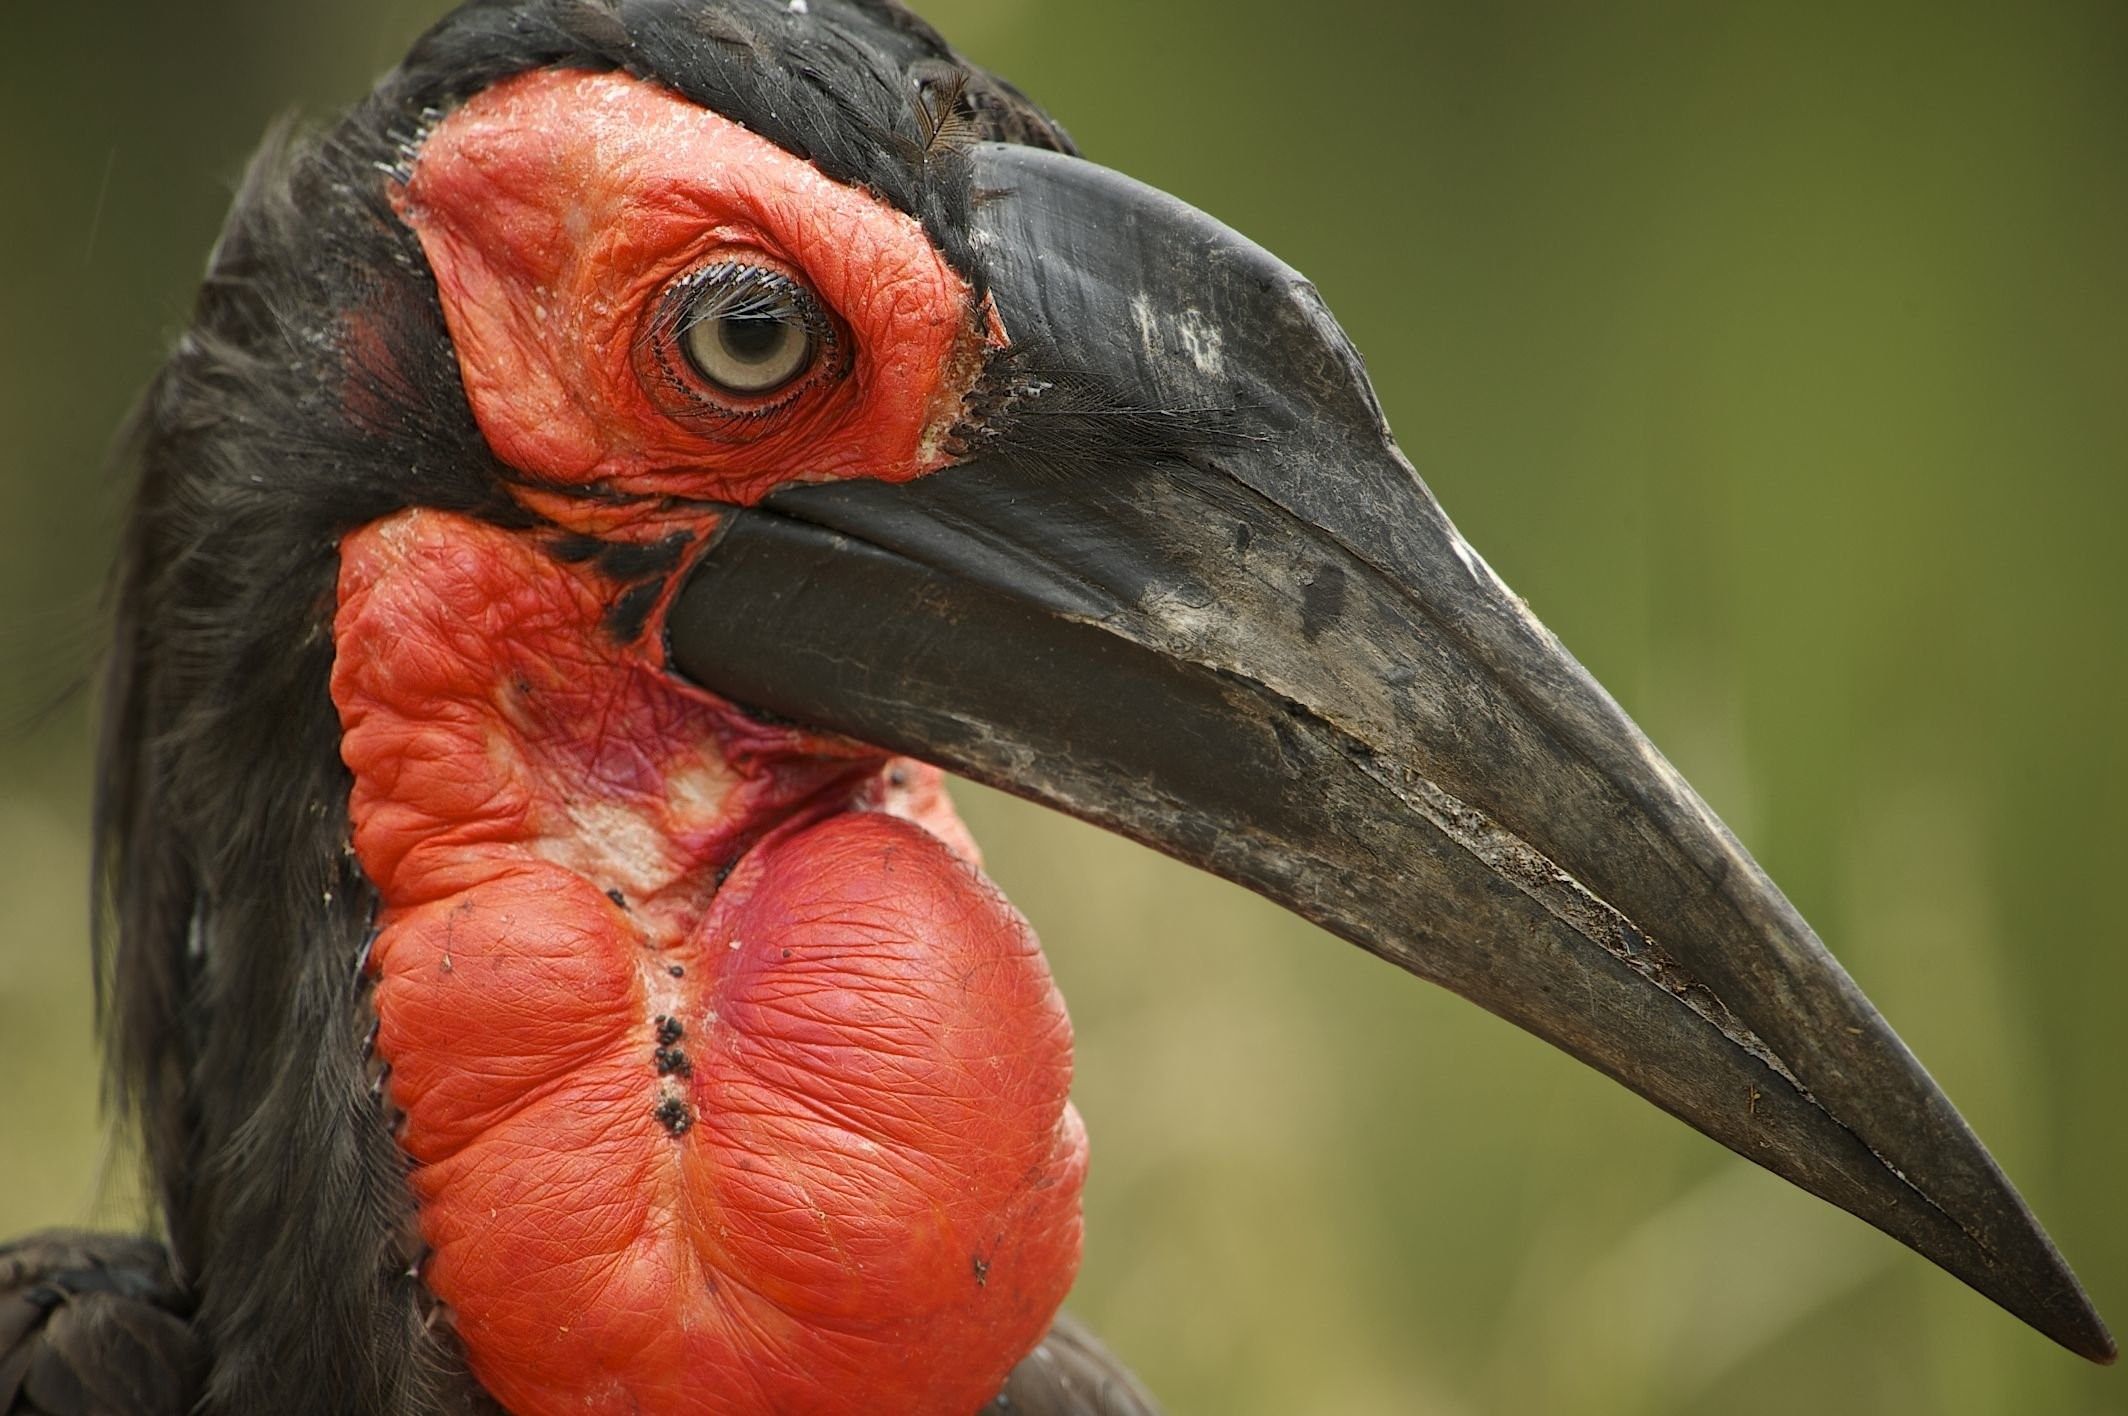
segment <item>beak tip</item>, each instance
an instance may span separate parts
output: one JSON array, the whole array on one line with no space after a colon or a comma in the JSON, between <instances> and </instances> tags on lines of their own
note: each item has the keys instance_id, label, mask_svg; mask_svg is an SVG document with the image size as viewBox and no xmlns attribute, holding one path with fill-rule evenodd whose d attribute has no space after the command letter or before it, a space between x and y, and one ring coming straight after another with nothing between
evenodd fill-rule
<instances>
[{"instance_id":1,"label":"beak tip","mask_svg":"<svg viewBox=\"0 0 2128 1416\"><path fill-rule=\"evenodd\" d=\"M2071 1349L2099 1366L2112 1366L2116 1364L2119 1354L2116 1342L2103 1320L2087 1302L2082 1315L2087 1321L2087 1330L2083 1335L2084 1341Z\"/></svg>"},{"instance_id":2,"label":"beak tip","mask_svg":"<svg viewBox=\"0 0 2128 1416\"><path fill-rule=\"evenodd\" d=\"M2059 1277L2064 1285L2043 1314L2022 1314L2032 1326L2067 1350L2100 1366L2115 1366L2119 1353L2115 1339L2090 1298L2073 1274L2062 1263L2059 1267Z\"/></svg>"}]
</instances>

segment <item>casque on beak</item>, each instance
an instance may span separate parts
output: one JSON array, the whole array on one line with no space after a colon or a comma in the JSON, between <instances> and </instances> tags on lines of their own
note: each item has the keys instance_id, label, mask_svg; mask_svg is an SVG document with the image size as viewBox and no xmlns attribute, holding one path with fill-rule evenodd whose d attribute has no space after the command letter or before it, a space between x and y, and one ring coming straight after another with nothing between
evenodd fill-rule
<instances>
[{"instance_id":1,"label":"casque on beak","mask_svg":"<svg viewBox=\"0 0 2128 1416\"><path fill-rule=\"evenodd\" d=\"M1027 148L972 149L980 272L1013 343L965 462L904 486L858 481L790 489L731 514L671 610L669 640L674 667L733 701L913 755L1103 825L1266 895L1319 925L1540 1035L1753 1161L1885 1230L2080 1355L2111 1361L2113 1341L2044 1231L1954 1108L1763 871L1624 713L1465 543L1392 441L1357 355L1307 282L1261 249L1175 199L1089 163Z\"/></svg>"}]
</instances>

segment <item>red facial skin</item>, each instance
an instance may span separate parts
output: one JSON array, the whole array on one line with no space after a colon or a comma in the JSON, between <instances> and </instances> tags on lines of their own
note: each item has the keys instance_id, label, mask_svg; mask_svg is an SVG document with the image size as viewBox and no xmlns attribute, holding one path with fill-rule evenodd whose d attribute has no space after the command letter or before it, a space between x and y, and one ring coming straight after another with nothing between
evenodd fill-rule
<instances>
[{"instance_id":1,"label":"red facial skin","mask_svg":"<svg viewBox=\"0 0 2128 1416\"><path fill-rule=\"evenodd\" d=\"M844 742L758 723L665 671L656 622L625 644L604 623L624 587L549 552L554 533L509 532L453 514L411 510L343 541L332 692L342 719L356 852L385 906L372 958L379 1036L431 1257L425 1279L451 1310L475 1374L513 1413L974 1413L1044 1333L1077 1270L1085 1138L1069 1102L1070 1024L1031 931L984 877L932 770ZM912 222L713 115L624 77L549 71L502 84L438 125L398 201L434 266L476 415L544 515L608 540L707 534L713 523L694 500L752 500L791 478L922 475L959 411L990 323ZM640 319L671 281L708 258L770 263L822 294L854 345L847 372L758 417L681 409L639 377Z\"/></svg>"},{"instance_id":2,"label":"red facial skin","mask_svg":"<svg viewBox=\"0 0 2128 1416\"><path fill-rule=\"evenodd\" d=\"M746 129L655 88L617 75L543 71L509 81L473 99L430 134L396 207L419 235L436 277L472 407L491 446L508 465L555 486L648 500L668 496L751 504L779 484L861 477L898 482L940 469L949 459L943 446L995 335L964 281L939 255L915 220L827 177ZM684 407L640 376L640 347L660 295L681 274L728 258L798 274L849 330L850 371L771 416L724 416ZM573 503L550 496L539 507L550 514Z\"/></svg>"}]
</instances>

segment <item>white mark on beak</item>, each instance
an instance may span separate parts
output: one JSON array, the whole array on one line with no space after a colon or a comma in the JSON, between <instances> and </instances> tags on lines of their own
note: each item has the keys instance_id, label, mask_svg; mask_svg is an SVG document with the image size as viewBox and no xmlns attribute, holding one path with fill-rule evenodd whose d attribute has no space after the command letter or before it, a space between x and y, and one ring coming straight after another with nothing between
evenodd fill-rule
<instances>
[{"instance_id":1,"label":"white mark on beak","mask_svg":"<svg viewBox=\"0 0 2128 1416\"><path fill-rule=\"evenodd\" d=\"M1148 360L1158 360L1164 352L1164 343L1159 337L1156 317L1150 295L1140 292L1132 297L1130 304L1131 313L1136 326L1141 347Z\"/></svg>"},{"instance_id":2,"label":"white mark on beak","mask_svg":"<svg viewBox=\"0 0 2128 1416\"><path fill-rule=\"evenodd\" d=\"M1181 352L1202 377L1220 377L1224 374L1223 334L1201 310L1190 308L1184 310L1174 324L1173 334L1179 338ZM1149 361L1159 361L1169 357L1174 348L1150 294L1140 292L1131 298L1130 309L1142 350Z\"/></svg>"},{"instance_id":3,"label":"white mark on beak","mask_svg":"<svg viewBox=\"0 0 2128 1416\"><path fill-rule=\"evenodd\" d=\"M1183 312L1180 327L1185 352L1200 375L1219 378L1224 372L1223 347L1223 333L1199 309L1189 308Z\"/></svg>"},{"instance_id":4,"label":"white mark on beak","mask_svg":"<svg viewBox=\"0 0 2128 1416\"><path fill-rule=\"evenodd\" d=\"M1458 533L1451 533L1451 546L1473 581L1481 585L1488 584L1500 585L1499 578L1482 556Z\"/></svg>"}]
</instances>

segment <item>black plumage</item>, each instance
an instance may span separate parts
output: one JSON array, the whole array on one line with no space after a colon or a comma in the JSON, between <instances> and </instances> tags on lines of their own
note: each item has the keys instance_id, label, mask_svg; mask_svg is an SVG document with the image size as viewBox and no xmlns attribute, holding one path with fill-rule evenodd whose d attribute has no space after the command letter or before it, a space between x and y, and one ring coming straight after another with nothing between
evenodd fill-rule
<instances>
[{"instance_id":1,"label":"black plumage","mask_svg":"<svg viewBox=\"0 0 2128 1416\"><path fill-rule=\"evenodd\" d=\"M392 214L385 192L428 127L461 100L503 77L545 65L618 69L664 84L914 215L965 273L972 188L955 149L972 136L1068 149L1066 135L1007 84L962 62L931 28L891 0L814 0L804 11L768 0L476 0L443 19L347 117L318 135L271 134L239 191L186 331L144 399L132 437L140 480L121 555L97 790L99 855L109 912L100 922L99 996L115 1092L141 1127L167 1243L50 1234L0 1253L0 1411L456 1413L487 1409L421 1279L412 1203L367 1046L374 1034L360 969L376 901L349 849L348 790L327 683L336 546L343 533L405 506L437 507L530 526L468 410L432 279L415 238ZM1041 1413L1149 1410L1091 1338L1066 1327L1017 1376L999 1408ZM672 568L653 554L640 569L652 577Z\"/></svg>"},{"instance_id":2,"label":"black plumage","mask_svg":"<svg viewBox=\"0 0 2128 1416\"><path fill-rule=\"evenodd\" d=\"M165 1248L154 1240L104 1234L55 1231L0 1246L0 1411L35 1416L90 1416L94 1413L124 1413L128 1416L183 1416L192 1409L206 1356L192 1327L189 1296L170 1274Z\"/></svg>"}]
</instances>

